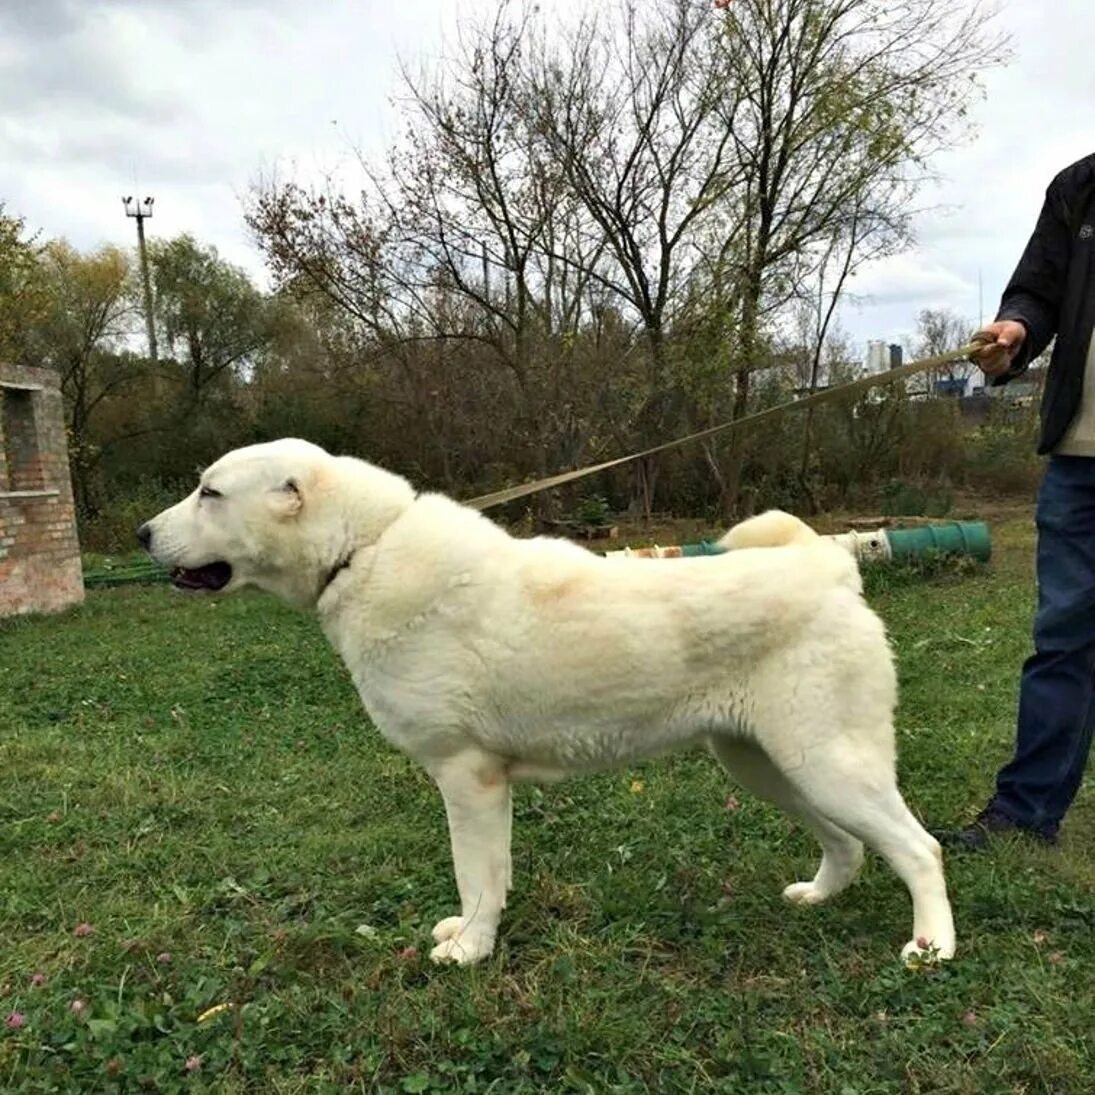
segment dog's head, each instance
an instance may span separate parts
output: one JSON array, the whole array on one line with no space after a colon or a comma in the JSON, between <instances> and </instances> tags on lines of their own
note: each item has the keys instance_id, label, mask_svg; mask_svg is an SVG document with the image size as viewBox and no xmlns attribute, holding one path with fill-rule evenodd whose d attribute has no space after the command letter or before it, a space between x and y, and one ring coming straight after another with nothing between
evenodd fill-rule
<instances>
[{"instance_id":1,"label":"dog's head","mask_svg":"<svg viewBox=\"0 0 1095 1095\"><path fill-rule=\"evenodd\" d=\"M137 538L154 559L170 569L174 586L187 591L229 592L251 584L304 608L314 604L335 568L346 562L357 548L374 541L415 495L406 481L363 462L331 455L307 441L285 439L231 451L206 470L193 493L138 528Z\"/></svg>"}]
</instances>

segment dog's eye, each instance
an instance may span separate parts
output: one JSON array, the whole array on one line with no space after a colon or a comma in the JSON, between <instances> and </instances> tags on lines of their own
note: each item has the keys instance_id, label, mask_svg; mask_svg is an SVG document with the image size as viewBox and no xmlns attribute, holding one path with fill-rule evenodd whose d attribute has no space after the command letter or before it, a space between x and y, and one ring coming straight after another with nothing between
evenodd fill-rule
<instances>
[{"instance_id":1,"label":"dog's eye","mask_svg":"<svg viewBox=\"0 0 1095 1095\"><path fill-rule=\"evenodd\" d=\"M205 486L201 486L199 493L199 498L218 498L222 497L221 492Z\"/></svg>"}]
</instances>

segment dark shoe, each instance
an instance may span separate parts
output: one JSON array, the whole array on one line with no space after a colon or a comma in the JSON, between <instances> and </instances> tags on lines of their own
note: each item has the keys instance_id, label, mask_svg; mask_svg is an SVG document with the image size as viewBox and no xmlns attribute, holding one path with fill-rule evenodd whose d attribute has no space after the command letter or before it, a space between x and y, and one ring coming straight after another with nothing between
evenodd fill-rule
<instances>
[{"instance_id":1,"label":"dark shoe","mask_svg":"<svg viewBox=\"0 0 1095 1095\"><path fill-rule=\"evenodd\" d=\"M1022 826L995 806L991 805L984 809L970 825L960 830L933 831L933 835L943 847L959 851L981 851L987 849L993 840L1002 836L1018 835L1030 838L1046 846L1057 845L1057 834L1055 829L1038 829Z\"/></svg>"}]
</instances>

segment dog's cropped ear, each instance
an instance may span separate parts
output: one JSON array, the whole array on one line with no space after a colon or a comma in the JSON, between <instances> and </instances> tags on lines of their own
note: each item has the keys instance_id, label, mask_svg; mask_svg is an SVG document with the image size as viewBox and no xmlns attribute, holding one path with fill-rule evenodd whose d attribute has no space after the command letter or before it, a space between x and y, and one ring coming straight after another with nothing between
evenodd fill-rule
<instances>
[{"instance_id":1,"label":"dog's cropped ear","mask_svg":"<svg viewBox=\"0 0 1095 1095\"><path fill-rule=\"evenodd\" d=\"M303 503L303 498L298 481L294 478L289 478L271 492L272 504L279 517L289 518L295 517L301 510Z\"/></svg>"}]
</instances>

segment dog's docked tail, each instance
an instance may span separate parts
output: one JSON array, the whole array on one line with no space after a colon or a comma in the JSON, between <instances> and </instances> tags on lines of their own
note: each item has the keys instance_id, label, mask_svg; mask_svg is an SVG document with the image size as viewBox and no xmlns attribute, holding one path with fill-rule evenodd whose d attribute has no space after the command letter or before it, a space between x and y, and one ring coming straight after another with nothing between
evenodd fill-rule
<instances>
[{"instance_id":1,"label":"dog's docked tail","mask_svg":"<svg viewBox=\"0 0 1095 1095\"><path fill-rule=\"evenodd\" d=\"M759 547L776 547L815 542L820 538L810 527L796 517L779 510L771 510L735 525L718 542L728 550Z\"/></svg>"},{"instance_id":2,"label":"dog's docked tail","mask_svg":"<svg viewBox=\"0 0 1095 1095\"><path fill-rule=\"evenodd\" d=\"M718 543L731 552L739 549L793 547L816 548L810 553L815 562L814 575L819 578L826 574L840 585L861 593L861 579L855 556L837 543L819 535L801 520L782 511L772 510L742 522L730 529ZM819 560L826 560L818 569Z\"/></svg>"}]
</instances>

